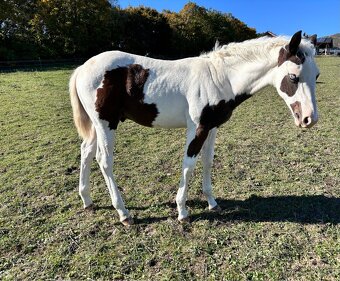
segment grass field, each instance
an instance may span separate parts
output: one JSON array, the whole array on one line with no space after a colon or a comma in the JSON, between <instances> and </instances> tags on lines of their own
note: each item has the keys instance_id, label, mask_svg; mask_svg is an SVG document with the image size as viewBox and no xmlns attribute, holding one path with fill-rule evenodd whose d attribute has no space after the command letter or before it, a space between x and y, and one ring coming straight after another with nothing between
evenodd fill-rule
<instances>
[{"instance_id":1,"label":"grass field","mask_svg":"<svg viewBox=\"0 0 340 281\"><path fill-rule=\"evenodd\" d=\"M67 87L71 69L0 74L0 280L7 280L340 280L340 58L317 58L321 73L317 87L317 95L320 117L319 123L310 130L296 129L287 107L272 88L266 88L237 109L230 121L222 126L218 133L215 162L213 172L214 191L223 210L222 214L210 214L201 192L201 164L197 166L190 188L188 205L193 223L181 225L177 221L176 205L174 200L179 180L185 133L183 129L167 130L144 128L127 121L119 126L116 151L114 172L128 208L135 218L136 224L127 229L118 222L118 216L111 206L108 191L98 167L94 162L91 178L93 199L99 208L93 213L83 212L80 198L77 191L80 141L73 125Z\"/></svg>"}]
</instances>

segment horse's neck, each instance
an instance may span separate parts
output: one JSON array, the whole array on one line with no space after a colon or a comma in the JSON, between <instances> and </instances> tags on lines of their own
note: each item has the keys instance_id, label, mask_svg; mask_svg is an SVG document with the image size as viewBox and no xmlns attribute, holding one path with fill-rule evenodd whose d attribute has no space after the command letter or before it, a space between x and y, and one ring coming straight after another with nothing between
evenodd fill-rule
<instances>
[{"instance_id":1,"label":"horse's neck","mask_svg":"<svg viewBox=\"0 0 340 281\"><path fill-rule=\"evenodd\" d=\"M265 61L257 60L259 61L247 62L241 61L230 68L228 72L228 77L234 94L237 95L247 93L252 95L264 87L268 85L272 85L274 81L274 77L275 71L277 65L275 61Z\"/></svg>"}]
</instances>

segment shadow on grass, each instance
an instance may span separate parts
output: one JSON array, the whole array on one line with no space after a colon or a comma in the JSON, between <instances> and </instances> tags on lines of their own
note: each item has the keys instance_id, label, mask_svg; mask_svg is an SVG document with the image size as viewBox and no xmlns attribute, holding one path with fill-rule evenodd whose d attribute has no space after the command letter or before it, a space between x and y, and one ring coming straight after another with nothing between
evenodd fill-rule
<instances>
[{"instance_id":1,"label":"shadow on grass","mask_svg":"<svg viewBox=\"0 0 340 281\"><path fill-rule=\"evenodd\" d=\"M319 223L323 224L327 223L340 224L340 198L321 196L284 196L264 197L252 196L245 200L232 200L218 199L217 201L223 210L221 213L214 213L207 210L190 215L191 221L202 220L206 220L224 223L234 221L261 222L295 222L307 224ZM187 204L189 208L194 209L199 208L206 209L207 205L206 201L198 200L189 200ZM166 218L154 218L150 218L140 220L136 219L136 223L152 223L168 219ZM172 208L176 208L176 204L168 202L161 204Z\"/></svg>"},{"instance_id":2,"label":"shadow on grass","mask_svg":"<svg viewBox=\"0 0 340 281\"><path fill-rule=\"evenodd\" d=\"M193 209L205 209L200 212L196 210L195 213L190 216L190 221L208 220L212 222L216 222L225 223L235 221L258 222L294 222L308 224L312 224L319 223L323 224L327 223L336 224L340 224L340 198L321 196L284 196L264 197L252 196L245 200L234 200L216 199L223 210L221 213L215 213L207 210L207 202L200 200L188 200L187 204L193 213ZM159 217L135 218L135 224L151 224L167 220L169 216ZM176 209L176 204L172 202L159 203L159 206ZM128 209L141 211L149 209L147 207L135 206L128 206ZM110 206L104 206L97 209L114 209ZM176 216L170 216L171 219L176 219Z\"/></svg>"},{"instance_id":3,"label":"shadow on grass","mask_svg":"<svg viewBox=\"0 0 340 281\"><path fill-rule=\"evenodd\" d=\"M221 214L214 214L208 211L207 211L191 216L192 220L207 219L211 221L218 221L225 222L237 220L243 221L264 222L294 222L310 224L313 223L331 223L336 224L340 223L340 198L320 196L286 196L264 197L252 196L245 200L217 200L223 210ZM200 200L196 200L188 203L188 206L205 205L205 203Z\"/></svg>"}]
</instances>

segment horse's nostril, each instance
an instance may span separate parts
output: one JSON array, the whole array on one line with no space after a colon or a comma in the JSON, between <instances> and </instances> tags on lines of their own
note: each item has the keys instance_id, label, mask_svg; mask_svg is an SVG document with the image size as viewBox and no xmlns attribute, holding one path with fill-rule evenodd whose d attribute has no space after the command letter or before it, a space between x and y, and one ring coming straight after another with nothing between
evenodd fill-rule
<instances>
[{"instance_id":1,"label":"horse's nostril","mask_svg":"<svg viewBox=\"0 0 340 281\"><path fill-rule=\"evenodd\" d=\"M297 111L295 114L296 119L300 119L300 115Z\"/></svg>"},{"instance_id":2,"label":"horse's nostril","mask_svg":"<svg viewBox=\"0 0 340 281\"><path fill-rule=\"evenodd\" d=\"M312 119L310 118L312 117L305 117L303 120L303 124L306 125L312 124L311 123Z\"/></svg>"}]
</instances>

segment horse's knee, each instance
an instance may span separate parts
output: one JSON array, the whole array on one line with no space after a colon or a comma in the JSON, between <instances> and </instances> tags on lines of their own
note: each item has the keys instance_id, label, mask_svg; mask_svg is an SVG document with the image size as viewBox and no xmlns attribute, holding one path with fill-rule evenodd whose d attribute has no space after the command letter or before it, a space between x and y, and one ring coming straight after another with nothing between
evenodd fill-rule
<instances>
[{"instance_id":1,"label":"horse's knee","mask_svg":"<svg viewBox=\"0 0 340 281\"><path fill-rule=\"evenodd\" d=\"M197 157L185 157L183 161L183 167L184 169L188 169L190 171L194 169L196 163Z\"/></svg>"},{"instance_id":2,"label":"horse's knee","mask_svg":"<svg viewBox=\"0 0 340 281\"><path fill-rule=\"evenodd\" d=\"M206 147L204 147L204 149L202 151L202 163L206 165L212 165L214 157L214 153L213 150L210 149Z\"/></svg>"},{"instance_id":3,"label":"horse's knee","mask_svg":"<svg viewBox=\"0 0 340 281\"><path fill-rule=\"evenodd\" d=\"M211 168L213 165L213 158L209 158L211 157L207 158L202 158L202 163L204 166L204 168Z\"/></svg>"}]
</instances>

